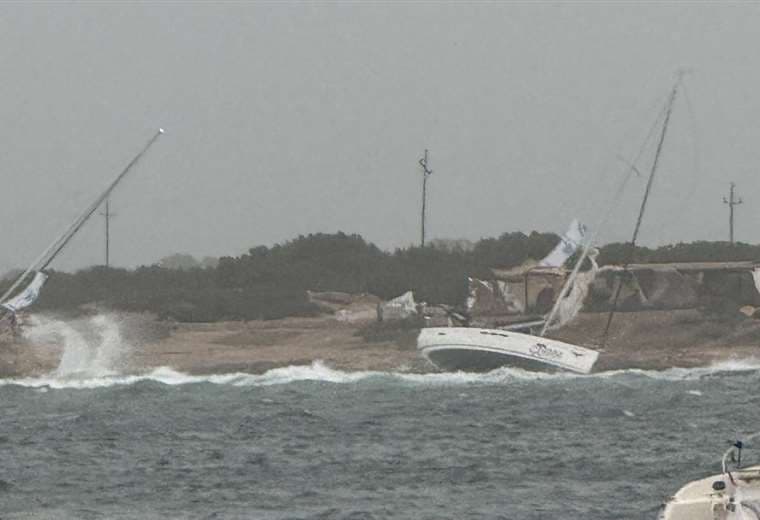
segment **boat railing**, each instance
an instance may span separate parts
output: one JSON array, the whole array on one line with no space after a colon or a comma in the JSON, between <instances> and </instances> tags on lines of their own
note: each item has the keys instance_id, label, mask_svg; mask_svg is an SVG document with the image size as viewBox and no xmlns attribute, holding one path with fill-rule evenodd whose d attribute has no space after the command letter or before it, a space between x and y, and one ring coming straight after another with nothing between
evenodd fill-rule
<instances>
[{"instance_id":1,"label":"boat railing","mask_svg":"<svg viewBox=\"0 0 760 520\"><path fill-rule=\"evenodd\" d=\"M731 442L731 446L724 454L721 461L722 469L722 473L730 475L732 469L737 470L742 469L742 451L747 447L747 442L760 437L760 431L746 437L742 440L737 439Z\"/></svg>"},{"instance_id":2,"label":"boat railing","mask_svg":"<svg viewBox=\"0 0 760 520\"><path fill-rule=\"evenodd\" d=\"M741 456L744 445L742 441L737 440L732 443L730 448L725 452L722 458L722 473L730 475L730 471L729 464L733 463L736 465L735 469L741 469Z\"/></svg>"}]
</instances>

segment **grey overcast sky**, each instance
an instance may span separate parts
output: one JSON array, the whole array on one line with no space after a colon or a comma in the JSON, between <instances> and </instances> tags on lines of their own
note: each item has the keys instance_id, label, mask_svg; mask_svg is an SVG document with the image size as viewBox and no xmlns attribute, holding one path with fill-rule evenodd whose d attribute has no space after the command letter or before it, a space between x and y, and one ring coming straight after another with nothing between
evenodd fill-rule
<instances>
[{"instance_id":1,"label":"grey overcast sky","mask_svg":"<svg viewBox=\"0 0 760 520\"><path fill-rule=\"evenodd\" d=\"M574 215L592 224L598 219L625 167L618 156L632 160L668 92L677 68L690 68L684 97L679 98L642 235L644 244L727 238L727 210L721 199L732 179L746 202L737 209L737 239L760 242L760 8L758 3L617 2L515 3L358 2L306 3L263 2L246 4L0 4L0 170L4 181L0 196L3 251L0 268L25 265L92 200L160 125L168 131L113 198L113 261L124 266L152 263L174 251L213 256L235 254L311 232L353 231L387 249L418 241L420 182L417 160L426 146L431 154L429 237L476 239L515 230L562 231ZM53 267L70 269L103 262L103 222L99 217L91 222ZM603 241L627 239L645 181L636 178L601 237Z\"/></svg>"}]
</instances>

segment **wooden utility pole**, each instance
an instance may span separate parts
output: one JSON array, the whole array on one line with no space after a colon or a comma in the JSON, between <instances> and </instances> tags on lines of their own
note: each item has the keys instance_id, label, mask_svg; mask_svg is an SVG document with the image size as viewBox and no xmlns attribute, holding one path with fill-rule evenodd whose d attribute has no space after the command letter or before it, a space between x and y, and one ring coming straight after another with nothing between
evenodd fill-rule
<instances>
[{"instance_id":1,"label":"wooden utility pole","mask_svg":"<svg viewBox=\"0 0 760 520\"><path fill-rule=\"evenodd\" d=\"M730 191L729 198L724 197L723 202L729 206L729 220L730 242L732 245L735 243L734 236L734 207L743 203L742 199L735 197L735 183L731 181L730 186Z\"/></svg>"},{"instance_id":2,"label":"wooden utility pole","mask_svg":"<svg viewBox=\"0 0 760 520\"><path fill-rule=\"evenodd\" d=\"M422 188L422 200L421 223L421 247L425 247L425 234L426 212L426 185L427 179L432 173L428 166L428 150L425 149L423 158L419 159L419 163L422 168L423 179Z\"/></svg>"},{"instance_id":3,"label":"wooden utility pole","mask_svg":"<svg viewBox=\"0 0 760 520\"><path fill-rule=\"evenodd\" d=\"M100 214L104 217L105 223L105 265L107 269L110 265L110 218L116 215L110 212L110 201L108 198L105 203L105 211Z\"/></svg>"}]
</instances>

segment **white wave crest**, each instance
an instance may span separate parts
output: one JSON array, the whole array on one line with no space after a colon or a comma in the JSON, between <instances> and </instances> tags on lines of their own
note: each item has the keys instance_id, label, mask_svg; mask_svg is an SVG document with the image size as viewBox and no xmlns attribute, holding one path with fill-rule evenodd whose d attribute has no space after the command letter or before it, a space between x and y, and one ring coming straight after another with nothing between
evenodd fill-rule
<instances>
[{"instance_id":1,"label":"white wave crest","mask_svg":"<svg viewBox=\"0 0 760 520\"><path fill-rule=\"evenodd\" d=\"M0 380L0 386L14 385L42 389L92 389L123 385L131 385L142 382L154 382L167 385L206 384L241 386L269 386L311 381L332 384L352 384L370 380L389 380L415 385L452 386L465 385L495 385L537 381L551 381L577 379L606 379L624 377L643 377L656 380L679 381L697 380L703 377L730 372L760 371L760 361L734 361L721 363L708 367L687 369L676 368L660 371L635 369L610 371L587 375L564 373L549 373L529 372L517 369L503 368L485 374L456 372L419 374L398 372L362 371L348 372L330 368L320 361L315 361L311 365L293 366L272 369L262 374L234 373L211 375L192 375L183 373L167 367L161 367L145 373L129 375L110 374L88 375L79 373L62 377L55 374L43 377L7 379Z\"/></svg>"},{"instance_id":2,"label":"white wave crest","mask_svg":"<svg viewBox=\"0 0 760 520\"><path fill-rule=\"evenodd\" d=\"M728 360L715 363L705 367L686 368L676 367L663 370L624 369L601 372L584 377L600 377L604 378L617 377L625 375L630 375L646 377L652 379L671 381L685 381L696 380L725 373L755 372L760 370L760 360L751 358L740 360Z\"/></svg>"},{"instance_id":3,"label":"white wave crest","mask_svg":"<svg viewBox=\"0 0 760 520\"><path fill-rule=\"evenodd\" d=\"M212 375L192 375L183 373L167 367L161 367L142 374L127 375L109 374L88 375L82 372L61 376L56 373L41 377L5 379L0 381L0 386L11 385L47 389L92 389L150 381L168 385L177 385L207 383L222 385L247 386L268 386L310 381L334 384L349 384L371 379L387 378L419 385L446 385L497 384L512 380L530 380L563 377L568 375L558 375L533 373L515 369L503 368L486 374L466 373L445 373L413 374L397 372L365 371L348 372L330 368L320 361L315 361L311 365L291 366L273 369L261 374L235 373Z\"/></svg>"}]
</instances>

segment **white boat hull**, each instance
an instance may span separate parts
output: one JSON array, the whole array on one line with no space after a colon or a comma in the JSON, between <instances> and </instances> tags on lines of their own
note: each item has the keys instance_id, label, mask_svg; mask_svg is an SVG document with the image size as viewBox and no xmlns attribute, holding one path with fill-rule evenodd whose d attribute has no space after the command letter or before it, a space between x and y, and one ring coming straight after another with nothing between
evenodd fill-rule
<instances>
[{"instance_id":1,"label":"white boat hull","mask_svg":"<svg viewBox=\"0 0 760 520\"><path fill-rule=\"evenodd\" d=\"M590 372L598 356L596 351L551 339L504 330L455 327L422 329L417 341L417 348L421 355L441 370L452 371L484 372L507 366L539 371L549 371L562 370L585 374Z\"/></svg>"},{"instance_id":2,"label":"white boat hull","mask_svg":"<svg viewBox=\"0 0 760 520\"><path fill-rule=\"evenodd\" d=\"M681 488L666 506L662 515L662 520L760 520L760 465L734 471L730 474L721 474L694 481Z\"/></svg>"}]
</instances>

